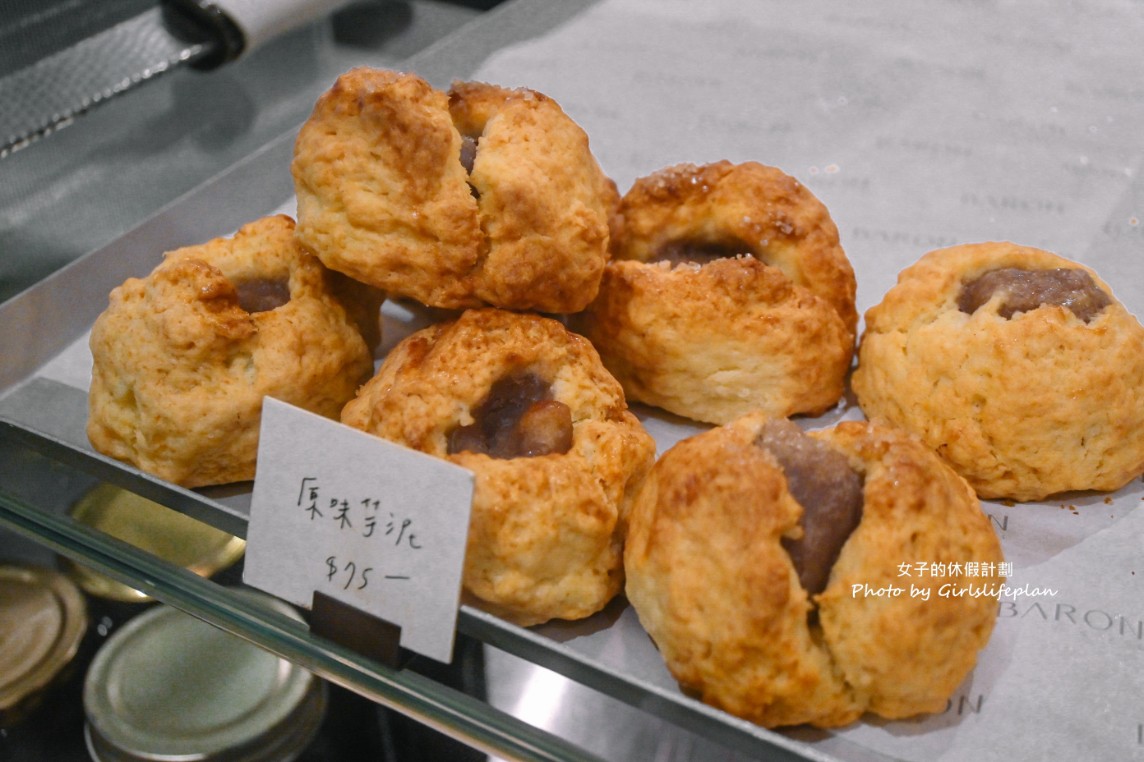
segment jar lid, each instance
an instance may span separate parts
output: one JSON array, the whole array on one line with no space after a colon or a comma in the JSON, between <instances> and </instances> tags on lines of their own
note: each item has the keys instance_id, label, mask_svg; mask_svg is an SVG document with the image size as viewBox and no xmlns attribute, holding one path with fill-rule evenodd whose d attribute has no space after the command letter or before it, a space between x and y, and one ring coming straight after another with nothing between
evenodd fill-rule
<instances>
[{"instance_id":1,"label":"jar lid","mask_svg":"<svg viewBox=\"0 0 1144 762\"><path fill-rule=\"evenodd\" d=\"M5 726L17 720L39 695L75 657L87 628L86 604L81 592L66 576L52 569L14 565L0 566L0 719Z\"/></svg>"},{"instance_id":2,"label":"jar lid","mask_svg":"<svg viewBox=\"0 0 1144 762\"><path fill-rule=\"evenodd\" d=\"M70 514L73 519L204 577L209 577L234 563L243 555L245 548L244 540L128 491L104 483L89 491L72 506ZM95 596L122 602L143 602L151 600L150 596L86 567L64 559L62 564L83 590Z\"/></svg>"},{"instance_id":3,"label":"jar lid","mask_svg":"<svg viewBox=\"0 0 1144 762\"><path fill-rule=\"evenodd\" d=\"M90 755L99 762L219 762L264 762L293 759L315 737L325 711L325 683L304 669L165 604L149 610L129 621L104 644L93 660L86 677L83 696L87 719L86 736ZM264 595L242 592L275 609L300 621L298 613L288 605Z\"/></svg>"}]
</instances>

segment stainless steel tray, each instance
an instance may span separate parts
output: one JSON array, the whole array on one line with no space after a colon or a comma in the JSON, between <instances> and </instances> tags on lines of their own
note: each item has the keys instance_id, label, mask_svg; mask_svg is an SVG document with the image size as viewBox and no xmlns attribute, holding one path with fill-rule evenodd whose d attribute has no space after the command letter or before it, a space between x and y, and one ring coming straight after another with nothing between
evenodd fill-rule
<instances>
[{"instance_id":1,"label":"stainless steel tray","mask_svg":"<svg viewBox=\"0 0 1144 762\"><path fill-rule=\"evenodd\" d=\"M282 622L269 621L228 598L226 592L69 523L61 514L69 489L79 489L87 478L113 482L237 535L245 535L250 493L243 489L183 490L91 452L82 429L86 415L85 368L76 364L87 329L106 304L107 293L127 276L148 273L161 251L227 234L256 217L291 205L292 189L288 172L293 134L274 141L226 173L172 204L129 234L69 266L0 308L0 441L44 452L53 460L32 478L22 463L0 463L0 521L108 573L145 588L155 596L241 634L377 700L509 757L583 759L581 751L410 675L368 661ZM998 739L1036 733L1055 723L1061 726L1060 750L1101 748L1100 729L1065 724L1060 711L1096 694L1138 704L1144 664L1138 570L1093 567L1091 560L1106 544L1079 549L1090 537L1075 530L1077 507L1093 520L1092 536L1108 530L1114 544L1140 524L1144 484L1137 480L1113 496L1080 494L1014 510L999 504L985 505L1019 573L1050 584L1083 567L1089 572L1042 608L1002 610L989 652L991 669L1018 671L1013 680L1031 686L1024 697L997 690L996 674L975 672L969 692L958 692L946 714L927 723L864 723L836 734L803 729L777 733L743 722L682 695L631 610L621 600L590 620L522 629L466 606L460 613L460 631L750 756L772 759L894 759L865 742L877 732L911 738L938 757L954 745L946 731L979 718L981 703L1010 701L993 726ZM490 24L512 21L494 34L471 30L410 64L437 84L462 77L505 40L523 39L591 2L557 4L535 18L523 12L489 20ZM662 449L690 430L687 424L638 409ZM1144 748L1144 722L1128 728L1120 711L1114 733L1131 739L1108 744L1106 751ZM1139 283L1114 284L1132 309L1144 304ZM846 403L810 425L826 424L858 413ZM1020 738L997 745L996 754L1020 757ZM1111 662L1124 677L1097 684L1084 669L1112 675ZM869 243L863 249L869 261L879 247ZM1041 652L1050 669L1037 670ZM1094 247L1106 239L1094 230Z\"/></svg>"}]
</instances>

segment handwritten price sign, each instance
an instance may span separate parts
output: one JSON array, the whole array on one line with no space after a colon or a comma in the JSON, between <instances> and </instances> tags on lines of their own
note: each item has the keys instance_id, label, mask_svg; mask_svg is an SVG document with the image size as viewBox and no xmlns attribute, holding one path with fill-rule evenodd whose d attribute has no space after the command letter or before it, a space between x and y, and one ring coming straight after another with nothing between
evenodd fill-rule
<instances>
[{"instance_id":1,"label":"handwritten price sign","mask_svg":"<svg viewBox=\"0 0 1144 762\"><path fill-rule=\"evenodd\" d=\"M244 574L245 582L301 606L309 606L315 590L401 627L401 646L446 663L451 660L473 486L473 474L447 462L394 444L272 399L264 400L257 473L253 491Z\"/></svg>"}]
</instances>

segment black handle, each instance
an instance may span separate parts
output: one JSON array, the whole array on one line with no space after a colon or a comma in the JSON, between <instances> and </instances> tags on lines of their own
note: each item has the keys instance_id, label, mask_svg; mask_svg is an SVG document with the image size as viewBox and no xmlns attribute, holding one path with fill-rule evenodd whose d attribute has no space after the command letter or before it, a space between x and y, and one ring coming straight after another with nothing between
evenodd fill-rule
<instances>
[{"instance_id":1,"label":"black handle","mask_svg":"<svg viewBox=\"0 0 1144 762\"><path fill-rule=\"evenodd\" d=\"M164 20L171 32L191 42L205 43L204 52L188 63L194 68L204 70L212 69L238 58L246 48L246 38L240 27L220 8L209 0L159 0Z\"/></svg>"}]
</instances>

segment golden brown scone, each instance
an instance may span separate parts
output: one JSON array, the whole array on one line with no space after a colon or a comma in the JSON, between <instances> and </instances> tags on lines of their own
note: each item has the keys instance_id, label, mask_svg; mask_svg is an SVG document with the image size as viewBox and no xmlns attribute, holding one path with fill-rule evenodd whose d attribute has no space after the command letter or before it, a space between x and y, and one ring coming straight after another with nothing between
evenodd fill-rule
<instances>
[{"instance_id":1,"label":"golden brown scone","mask_svg":"<svg viewBox=\"0 0 1144 762\"><path fill-rule=\"evenodd\" d=\"M343 423L472 469L476 477L463 582L465 592L478 606L519 624L530 625L556 618L578 619L599 611L622 587L622 547L631 487L648 470L655 456L655 443L626 405L621 387L606 371L590 344L553 319L489 308L465 311L457 320L417 331L392 349L376 375L342 411ZM517 428L517 420L537 421L541 422Z\"/></svg>"},{"instance_id":2,"label":"golden brown scone","mask_svg":"<svg viewBox=\"0 0 1144 762\"><path fill-rule=\"evenodd\" d=\"M737 165L725 161L704 166L674 165L637 181L622 200L612 244L614 259L607 267L598 298L578 320L577 327L590 338L631 399L655 405L676 414L710 423L724 423L757 408L778 416L822 412L839 401L853 354L856 321L854 273L839 243L837 230L824 206L795 179L774 168L751 162Z\"/></svg>"},{"instance_id":3,"label":"golden brown scone","mask_svg":"<svg viewBox=\"0 0 1144 762\"><path fill-rule=\"evenodd\" d=\"M462 308L487 304L512 309L560 313L580 311L595 296L607 257L609 221L619 197L613 183L602 173L591 152L586 134L548 97L527 89L510 90L480 83L457 83L448 94L437 90L417 75L359 67L344 74L320 99L298 135L292 167L298 201L298 236L330 267L393 294L409 297L431 307ZM470 174L461 157L476 143Z\"/></svg>"},{"instance_id":4,"label":"golden brown scone","mask_svg":"<svg viewBox=\"0 0 1144 762\"><path fill-rule=\"evenodd\" d=\"M254 477L262 398L267 395L334 419L373 369L372 348L361 335L379 336L380 292L348 285L295 242L293 219L280 215L260 219L245 226L233 236L169 252L149 277L129 279L111 292L108 308L95 320L90 339L93 362L87 433L95 449L176 484L193 487L247 480ZM343 302L339 294L353 296L357 302Z\"/></svg>"},{"instance_id":5,"label":"golden brown scone","mask_svg":"<svg viewBox=\"0 0 1144 762\"><path fill-rule=\"evenodd\" d=\"M720 708L768 728L807 723L823 727L845 725L868 711L890 719L943 710L948 697L970 670L991 633L1002 579L1000 544L970 487L925 445L903 431L865 422L845 422L809 436L859 478L860 521L842 545L821 593L808 596L785 544L800 536L802 510L778 456L759 443L776 420L758 412L680 442L661 457L634 497L625 556L627 596L683 689ZM921 575L916 563L943 564L941 576ZM979 576L966 576L966 562L991 566ZM929 598L911 597L910 585L928 592ZM875 595L887 586L902 592ZM958 588L980 593L956 596ZM901 565L913 567L906 578Z\"/></svg>"},{"instance_id":6,"label":"golden brown scone","mask_svg":"<svg viewBox=\"0 0 1144 762\"><path fill-rule=\"evenodd\" d=\"M1144 470L1144 330L1091 269L1048 252L1010 243L981 243L932 251L900 274L898 282L868 314L853 386L866 417L887 420L917 433L964 476L981 497L1034 501L1065 490L1118 489ZM1088 295L1068 297L1089 311L1078 314L1066 306L1028 304L1018 311L999 293L979 306L958 307L964 285L989 272L1009 268L1045 273L1059 268L1078 280L1090 278Z\"/></svg>"}]
</instances>

